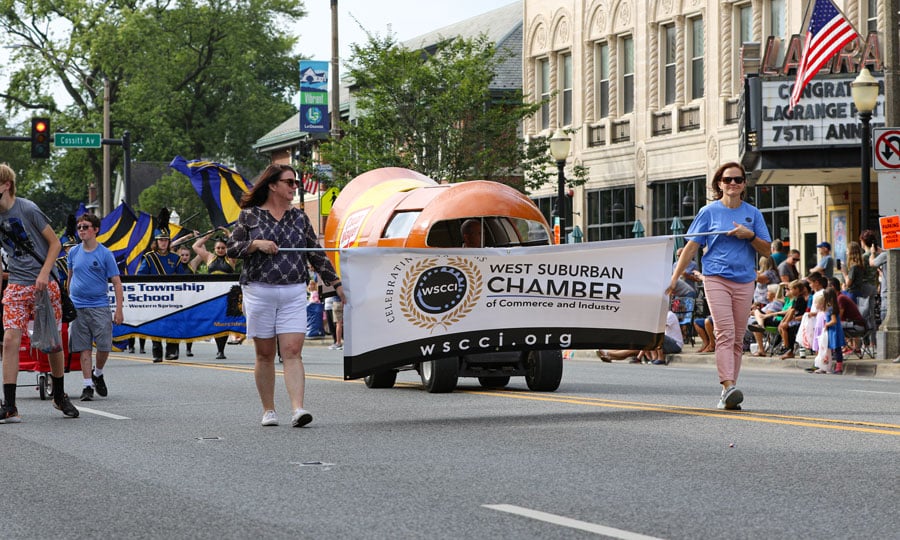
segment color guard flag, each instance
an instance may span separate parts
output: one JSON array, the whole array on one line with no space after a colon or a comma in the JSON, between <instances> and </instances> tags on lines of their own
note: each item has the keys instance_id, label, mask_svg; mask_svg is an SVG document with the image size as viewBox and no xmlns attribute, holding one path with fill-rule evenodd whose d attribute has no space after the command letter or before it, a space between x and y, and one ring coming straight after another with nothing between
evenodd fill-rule
<instances>
[{"instance_id":1,"label":"color guard flag","mask_svg":"<svg viewBox=\"0 0 900 540\"><path fill-rule=\"evenodd\" d=\"M833 4L830 0L815 0L811 16L795 84L790 99L790 108L795 107L799 101L804 88L822 67L848 43L859 37L857 33L849 21Z\"/></svg>"},{"instance_id":2,"label":"color guard flag","mask_svg":"<svg viewBox=\"0 0 900 540\"><path fill-rule=\"evenodd\" d=\"M188 161L180 156L176 156L169 166L187 176L207 209L212 223L214 227L225 226L236 221L240 212L240 201L244 193L249 191L252 186L236 171L214 162L197 160Z\"/></svg>"}]
</instances>

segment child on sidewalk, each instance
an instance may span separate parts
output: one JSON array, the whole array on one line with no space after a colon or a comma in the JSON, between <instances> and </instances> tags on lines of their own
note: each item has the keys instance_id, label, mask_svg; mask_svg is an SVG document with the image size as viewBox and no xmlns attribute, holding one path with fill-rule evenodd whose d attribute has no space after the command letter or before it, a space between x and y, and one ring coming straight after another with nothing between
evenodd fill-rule
<instances>
[{"instance_id":1,"label":"child on sidewalk","mask_svg":"<svg viewBox=\"0 0 900 540\"><path fill-rule=\"evenodd\" d=\"M838 310L837 297L835 290L831 288L827 288L824 292L824 298L826 310L826 317L825 327L827 331L828 339L828 346L832 353L834 372L836 374L842 374L843 348L846 344L843 329Z\"/></svg>"},{"instance_id":2,"label":"child on sidewalk","mask_svg":"<svg viewBox=\"0 0 900 540\"><path fill-rule=\"evenodd\" d=\"M828 345L826 324L828 317L826 309L826 301L823 293L816 293L813 298L813 307L816 315L806 314L814 319L812 325L813 329L807 345L816 353L814 361L815 370L810 369L806 370L821 374L830 372L832 364L832 356Z\"/></svg>"}]
</instances>

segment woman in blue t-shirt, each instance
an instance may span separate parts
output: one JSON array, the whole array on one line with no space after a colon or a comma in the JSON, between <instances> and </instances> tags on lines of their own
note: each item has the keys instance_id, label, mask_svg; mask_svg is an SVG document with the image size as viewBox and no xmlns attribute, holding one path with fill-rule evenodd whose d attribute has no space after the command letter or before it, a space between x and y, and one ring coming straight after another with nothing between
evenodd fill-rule
<instances>
[{"instance_id":1,"label":"woman in blue t-shirt","mask_svg":"<svg viewBox=\"0 0 900 540\"><path fill-rule=\"evenodd\" d=\"M720 409L738 410L743 399L743 393L735 387L740 368L743 351L742 340L745 322L750 311L756 277L756 260L759 255L770 256L771 239L762 216L758 209L744 201L746 186L746 175L742 166L734 161L721 165L713 176L711 187L714 200L700 210L687 232L688 241L674 270L667 294L671 294L684 269L702 246L706 246L702 261L706 297L715 325L716 360L722 392L718 405Z\"/></svg>"}]
</instances>

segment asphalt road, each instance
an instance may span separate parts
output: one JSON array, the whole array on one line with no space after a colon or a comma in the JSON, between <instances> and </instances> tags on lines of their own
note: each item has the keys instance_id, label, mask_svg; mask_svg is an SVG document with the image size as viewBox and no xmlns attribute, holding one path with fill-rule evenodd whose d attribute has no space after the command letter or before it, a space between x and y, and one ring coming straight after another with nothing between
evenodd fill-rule
<instances>
[{"instance_id":1,"label":"asphalt road","mask_svg":"<svg viewBox=\"0 0 900 540\"><path fill-rule=\"evenodd\" d=\"M67 420L32 388L18 388L18 405L24 423L0 426L0 486L0 537L5 539L82 538L576 538L900 538L900 380L810 375L786 370L745 369L739 382L746 395L744 412L716 411L717 378L711 365L652 366L567 360L562 387L555 393L530 393L522 378L514 378L506 391L482 390L475 379L464 379L453 394L425 394L414 373L402 373L395 389L369 390L359 381L342 381L341 355L318 344L306 346L307 405L315 421L301 430L289 427L288 401L279 377L276 397L283 425L264 429L252 373L252 346L227 347L228 360L215 362L213 344L197 343L193 359L152 364L149 355L114 354L106 369L110 397L77 403L82 417ZM80 396L80 375L67 375L67 392ZM34 373L21 373L20 385L34 380Z\"/></svg>"}]
</instances>

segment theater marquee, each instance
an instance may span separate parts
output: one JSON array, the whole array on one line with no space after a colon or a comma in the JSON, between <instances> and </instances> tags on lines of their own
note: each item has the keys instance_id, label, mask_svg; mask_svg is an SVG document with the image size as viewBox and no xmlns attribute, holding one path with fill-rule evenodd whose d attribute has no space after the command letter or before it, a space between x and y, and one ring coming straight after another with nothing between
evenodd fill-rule
<instances>
[{"instance_id":1,"label":"theater marquee","mask_svg":"<svg viewBox=\"0 0 900 540\"><path fill-rule=\"evenodd\" d=\"M757 126L757 150L784 149L788 147L813 147L860 146L860 125L850 91L855 74L849 74L845 76L813 80L804 91L803 98L792 111L789 106L789 97L794 84L794 79L787 80L757 79L750 82L751 105L750 110L757 113L756 118L751 119L750 126ZM880 94L872 118L872 125L877 126L885 124L883 76L876 76L880 86Z\"/></svg>"}]
</instances>

